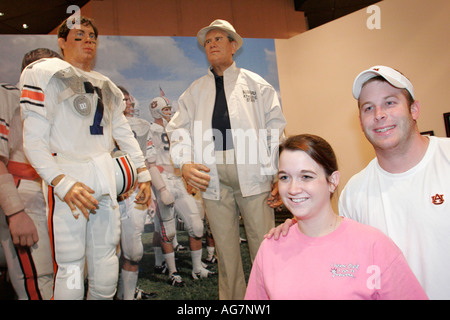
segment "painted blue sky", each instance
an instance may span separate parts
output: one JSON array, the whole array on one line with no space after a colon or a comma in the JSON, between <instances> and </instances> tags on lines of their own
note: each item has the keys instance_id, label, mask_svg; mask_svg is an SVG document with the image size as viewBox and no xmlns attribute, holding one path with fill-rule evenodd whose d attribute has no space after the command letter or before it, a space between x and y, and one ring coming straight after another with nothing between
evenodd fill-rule
<instances>
[{"instance_id":1,"label":"painted blue sky","mask_svg":"<svg viewBox=\"0 0 450 320\"><path fill-rule=\"evenodd\" d=\"M153 98L159 95L160 86L176 108L177 100L184 90L196 79L206 74L208 63L203 49L198 43L195 37L100 36L96 62L94 69L107 76L118 85L124 86L137 99L140 116L147 120L151 121L148 105ZM46 47L59 52L55 35L0 35L1 54L0 65L0 82L16 84L19 79L20 67L23 55L30 50L40 47ZM250 70L259 74L275 87L279 94L279 86L274 43L274 39L244 39L244 44L235 55L236 65Z\"/></svg>"}]
</instances>

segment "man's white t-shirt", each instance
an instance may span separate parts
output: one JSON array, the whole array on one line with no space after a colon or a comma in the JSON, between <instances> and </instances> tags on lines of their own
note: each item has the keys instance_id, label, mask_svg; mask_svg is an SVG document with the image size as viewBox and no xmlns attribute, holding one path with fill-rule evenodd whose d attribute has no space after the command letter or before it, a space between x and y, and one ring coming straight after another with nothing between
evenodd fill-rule
<instances>
[{"instance_id":1,"label":"man's white t-shirt","mask_svg":"<svg viewBox=\"0 0 450 320\"><path fill-rule=\"evenodd\" d=\"M371 161L367 167L351 178L345 187L339 200L339 210L341 215L378 228L391 238L402 250L412 270L431 299L450 299L450 274L449 270L450 258L450 139L431 136L427 151L420 163L406 172L397 174L388 173L380 167L376 158Z\"/></svg>"}]
</instances>

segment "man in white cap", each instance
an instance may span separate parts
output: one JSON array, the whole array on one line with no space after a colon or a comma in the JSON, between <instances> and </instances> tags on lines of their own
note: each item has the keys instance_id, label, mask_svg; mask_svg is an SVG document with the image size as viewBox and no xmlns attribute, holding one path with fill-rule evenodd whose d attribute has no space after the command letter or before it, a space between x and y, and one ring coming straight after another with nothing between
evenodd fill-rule
<instances>
[{"instance_id":1,"label":"man in white cap","mask_svg":"<svg viewBox=\"0 0 450 320\"><path fill-rule=\"evenodd\" d=\"M353 96L357 99L360 112L360 123L366 137L374 148L376 156L363 171L352 177L344 189L340 199L340 210L341 214L378 228L391 237L404 253L410 266L421 283L430 299L450 299L450 275L447 271L447 264L450 260L450 204L446 199L450 194L450 139L434 137L422 136L417 125L420 109L419 102L415 99L413 86L409 80L399 72L386 66L374 66L358 75L353 86Z\"/></svg>"},{"instance_id":2,"label":"man in white cap","mask_svg":"<svg viewBox=\"0 0 450 320\"><path fill-rule=\"evenodd\" d=\"M450 204L447 198L450 194L450 139L421 135L416 122L419 116L420 106L415 97L412 84L403 74L389 67L383 66L375 66L362 72L356 77L353 87L353 97L358 100L361 126L366 137L374 148L376 156L365 169L353 176L346 185L339 199L339 210L341 215L378 228L390 237L402 250L410 266L430 299L450 299L450 275L447 271L447 265L450 261Z\"/></svg>"},{"instance_id":3,"label":"man in white cap","mask_svg":"<svg viewBox=\"0 0 450 320\"><path fill-rule=\"evenodd\" d=\"M239 213L244 223L252 260L256 254L265 233L274 226L274 212L266 203L270 192L274 173L267 169L270 156L278 144L286 124L275 89L261 77L253 72L237 67L232 56L242 45L243 41L229 22L222 20L215 20L208 26L198 31L197 40L205 49L206 55L211 66L206 75L195 81L191 85L181 96L178 103L178 110L166 128L171 144L171 155L175 166L180 167L184 178L188 184L202 191L207 216L216 245L219 271L219 299L243 299L246 287L240 252ZM242 144L241 137L250 140ZM256 146L258 151L252 151Z\"/></svg>"}]
</instances>

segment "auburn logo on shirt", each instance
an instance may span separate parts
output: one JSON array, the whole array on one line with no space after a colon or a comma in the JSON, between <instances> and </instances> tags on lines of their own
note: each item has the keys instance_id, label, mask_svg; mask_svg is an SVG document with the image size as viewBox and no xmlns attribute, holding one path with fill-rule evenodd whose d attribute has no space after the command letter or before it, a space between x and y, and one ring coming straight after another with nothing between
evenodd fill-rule
<instances>
[{"instance_id":1,"label":"auburn logo on shirt","mask_svg":"<svg viewBox=\"0 0 450 320\"><path fill-rule=\"evenodd\" d=\"M433 196L431 196L432 200L432 203L435 205L439 205L444 203L444 195L442 194L437 194Z\"/></svg>"}]
</instances>

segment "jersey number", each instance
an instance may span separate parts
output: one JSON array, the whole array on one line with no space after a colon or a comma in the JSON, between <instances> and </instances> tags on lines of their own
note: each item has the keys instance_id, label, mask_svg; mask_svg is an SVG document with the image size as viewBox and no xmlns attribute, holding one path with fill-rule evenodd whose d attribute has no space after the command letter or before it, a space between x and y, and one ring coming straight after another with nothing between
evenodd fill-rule
<instances>
[{"instance_id":1,"label":"jersey number","mask_svg":"<svg viewBox=\"0 0 450 320\"><path fill-rule=\"evenodd\" d=\"M103 135L103 128L100 124L103 118L104 106L102 102L102 93L100 88L96 87L95 87L89 82L84 82L85 92L88 93L92 93L96 92L98 96L97 102L97 106L95 112L93 124L90 127L90 133L93 135Z\"/></svg>"},{"instance_id":2,"label":"jersey number","mask_svg":"<svg viewBox=\"0 0 450 320\"><path fill-rule=\"evenodd\" d=\"M161 141L165 144L163 148L163 149L167 151L170 150L170 144L168 136L166 133L162 133L161 136Z\"/></svg>"}]
</instances>

